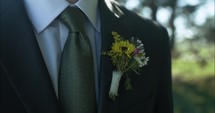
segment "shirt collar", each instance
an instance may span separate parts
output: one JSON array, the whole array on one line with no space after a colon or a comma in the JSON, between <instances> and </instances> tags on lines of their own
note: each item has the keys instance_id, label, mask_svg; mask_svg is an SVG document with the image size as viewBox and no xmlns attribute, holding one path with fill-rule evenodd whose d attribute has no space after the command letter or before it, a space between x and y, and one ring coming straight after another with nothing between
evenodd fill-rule
<instances>
[{"instance_id":1,"label":"shirt collar","mask_svg":"<svg viewBox=\"0 0 215 113\"><path fill-rule=\"evenodd\" d=\"M38 33L39 33L45 29L63 10L70 5L66 0L24 0L25 7L27 11L27 13L33 25L37 32ZM99 31L99 26L97 23L97 12L98 0L79 0L75 5L81 9L86 15L94 27Z\"/></svg>"},{"instance_id":2,"label":"shirt collar","mask_svg":"<svg viewBox=\"0 0 215 113\"><path fill-rule=\"evenodd\" d=\"M81 9L85 14L92 24L97 31L100 31L100 28L98 27L100 27L98 23L99 23L98 14L99 14L97 8L98 10L98 0L79 0L75 5Z\"/></svg>"}]
</instances>

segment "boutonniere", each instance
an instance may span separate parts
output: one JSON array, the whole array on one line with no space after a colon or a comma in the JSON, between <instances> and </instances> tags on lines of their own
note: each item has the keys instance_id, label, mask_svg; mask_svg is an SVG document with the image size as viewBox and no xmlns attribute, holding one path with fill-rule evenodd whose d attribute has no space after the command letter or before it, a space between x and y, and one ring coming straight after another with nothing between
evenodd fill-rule
<instances>
[{"instance_id":1,"label":"boutonniere","mask_svg":"<svg viewBox=\"0 0 215 113\"><path fill-rule=\"evenodd\" d=\"M115 66L115 68L112 73L112 79L109 94L110 99L115 100L115 99L118 95L118 91L119 83L121 79L122 75L123 76L127 77L124 85L126 90L132 90L131 79L129 73L130 72L135 72L136 74L140 74L139 72L142 67L146 65L149 59L149 57L146 57L146 55L144 51L143 43L138 39L136 39L133 37L132 36L130 40L126 40L122 37L116 32L112 32L113 38L114 38L114 42L112 43L111 50L109 51L103 51L102 54L110 57L113 65Z\"/></svg>"}]
</instances>

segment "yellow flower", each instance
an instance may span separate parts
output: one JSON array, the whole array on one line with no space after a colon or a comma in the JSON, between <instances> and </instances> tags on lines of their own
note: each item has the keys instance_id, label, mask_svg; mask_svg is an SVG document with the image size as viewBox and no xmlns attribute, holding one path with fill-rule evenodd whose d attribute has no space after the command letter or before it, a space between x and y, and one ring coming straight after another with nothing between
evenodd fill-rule
<instances>
[{"instance_id":1,"label":"yellow flower","mask_svg":"<svg viewBox=\"0 0 215 113\"><path fill-rule=\"evenodd\" d=\"M112 52L115 53L116 53L120 56L123 56L121 55L125 54L130 58L132 57L130 55L133 53L135 49L135 45L131 43L128 42L130 41L126 41L122 40L123 41L117 41L113 43L112 48Z\"/></svg>"}]
</instances>

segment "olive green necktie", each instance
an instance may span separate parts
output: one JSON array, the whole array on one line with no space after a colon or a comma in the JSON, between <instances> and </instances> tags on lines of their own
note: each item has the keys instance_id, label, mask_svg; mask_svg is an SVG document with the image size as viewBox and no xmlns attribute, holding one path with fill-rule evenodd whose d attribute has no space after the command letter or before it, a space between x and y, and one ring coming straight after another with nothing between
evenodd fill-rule
<instances>
[{"instance_id":1,"label":"olive green necktie","mask_svg":"<svg viewBox=\"0 0 215 113\"><path fill-rule=\"evenodd\" d=\"M90 42L85 32L85 26L84 28L85 22L85 16L81 10L76 7L67 7L60 15L60 20L65 24L69 31L69 34L62 53L60 69L59 78L59 99L63 109L64 113L95 113L96 106L95 85L93 65L93 61L92 50Z\"/></svg>"}]
</instances>

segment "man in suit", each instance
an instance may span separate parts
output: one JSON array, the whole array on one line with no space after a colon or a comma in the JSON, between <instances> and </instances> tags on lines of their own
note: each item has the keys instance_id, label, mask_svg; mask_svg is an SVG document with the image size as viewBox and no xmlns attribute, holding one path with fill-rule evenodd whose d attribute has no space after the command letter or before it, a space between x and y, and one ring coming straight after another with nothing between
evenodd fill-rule
<instances>
[{"instance_id":1,"label":"man in suit","mask_svg":"<svg viewBox=\"0 0 215 113\"><path fill-rule=\"evenodd\" d=\"M166 29L155 22L141 17L125 8L114 1L108 0L67 0L51 0L1 0L1 86L1 113L63 113L59 103L58 94L58 76L60 64L60 59L66 39L68 34L68 30L58 17L71 3L80 9L86 14L86 30L92 46L93 52L95 79L96 105L96 113L173 113L171 85L171 64L170 57L169 38ZM140 75L132 74L132 82L133 90L127 92L123 87L124 78L120 82L119 95L114 102L108 96L112 74L114 68L109 57L100 55L102 50L107 51L111 49L110 47L114 40L111 34L112 31L116 31L121 35L127 37L137 37L143 42L146 54L150 59L147 66L143 67Z\"/></svg>"}]
</instances>

